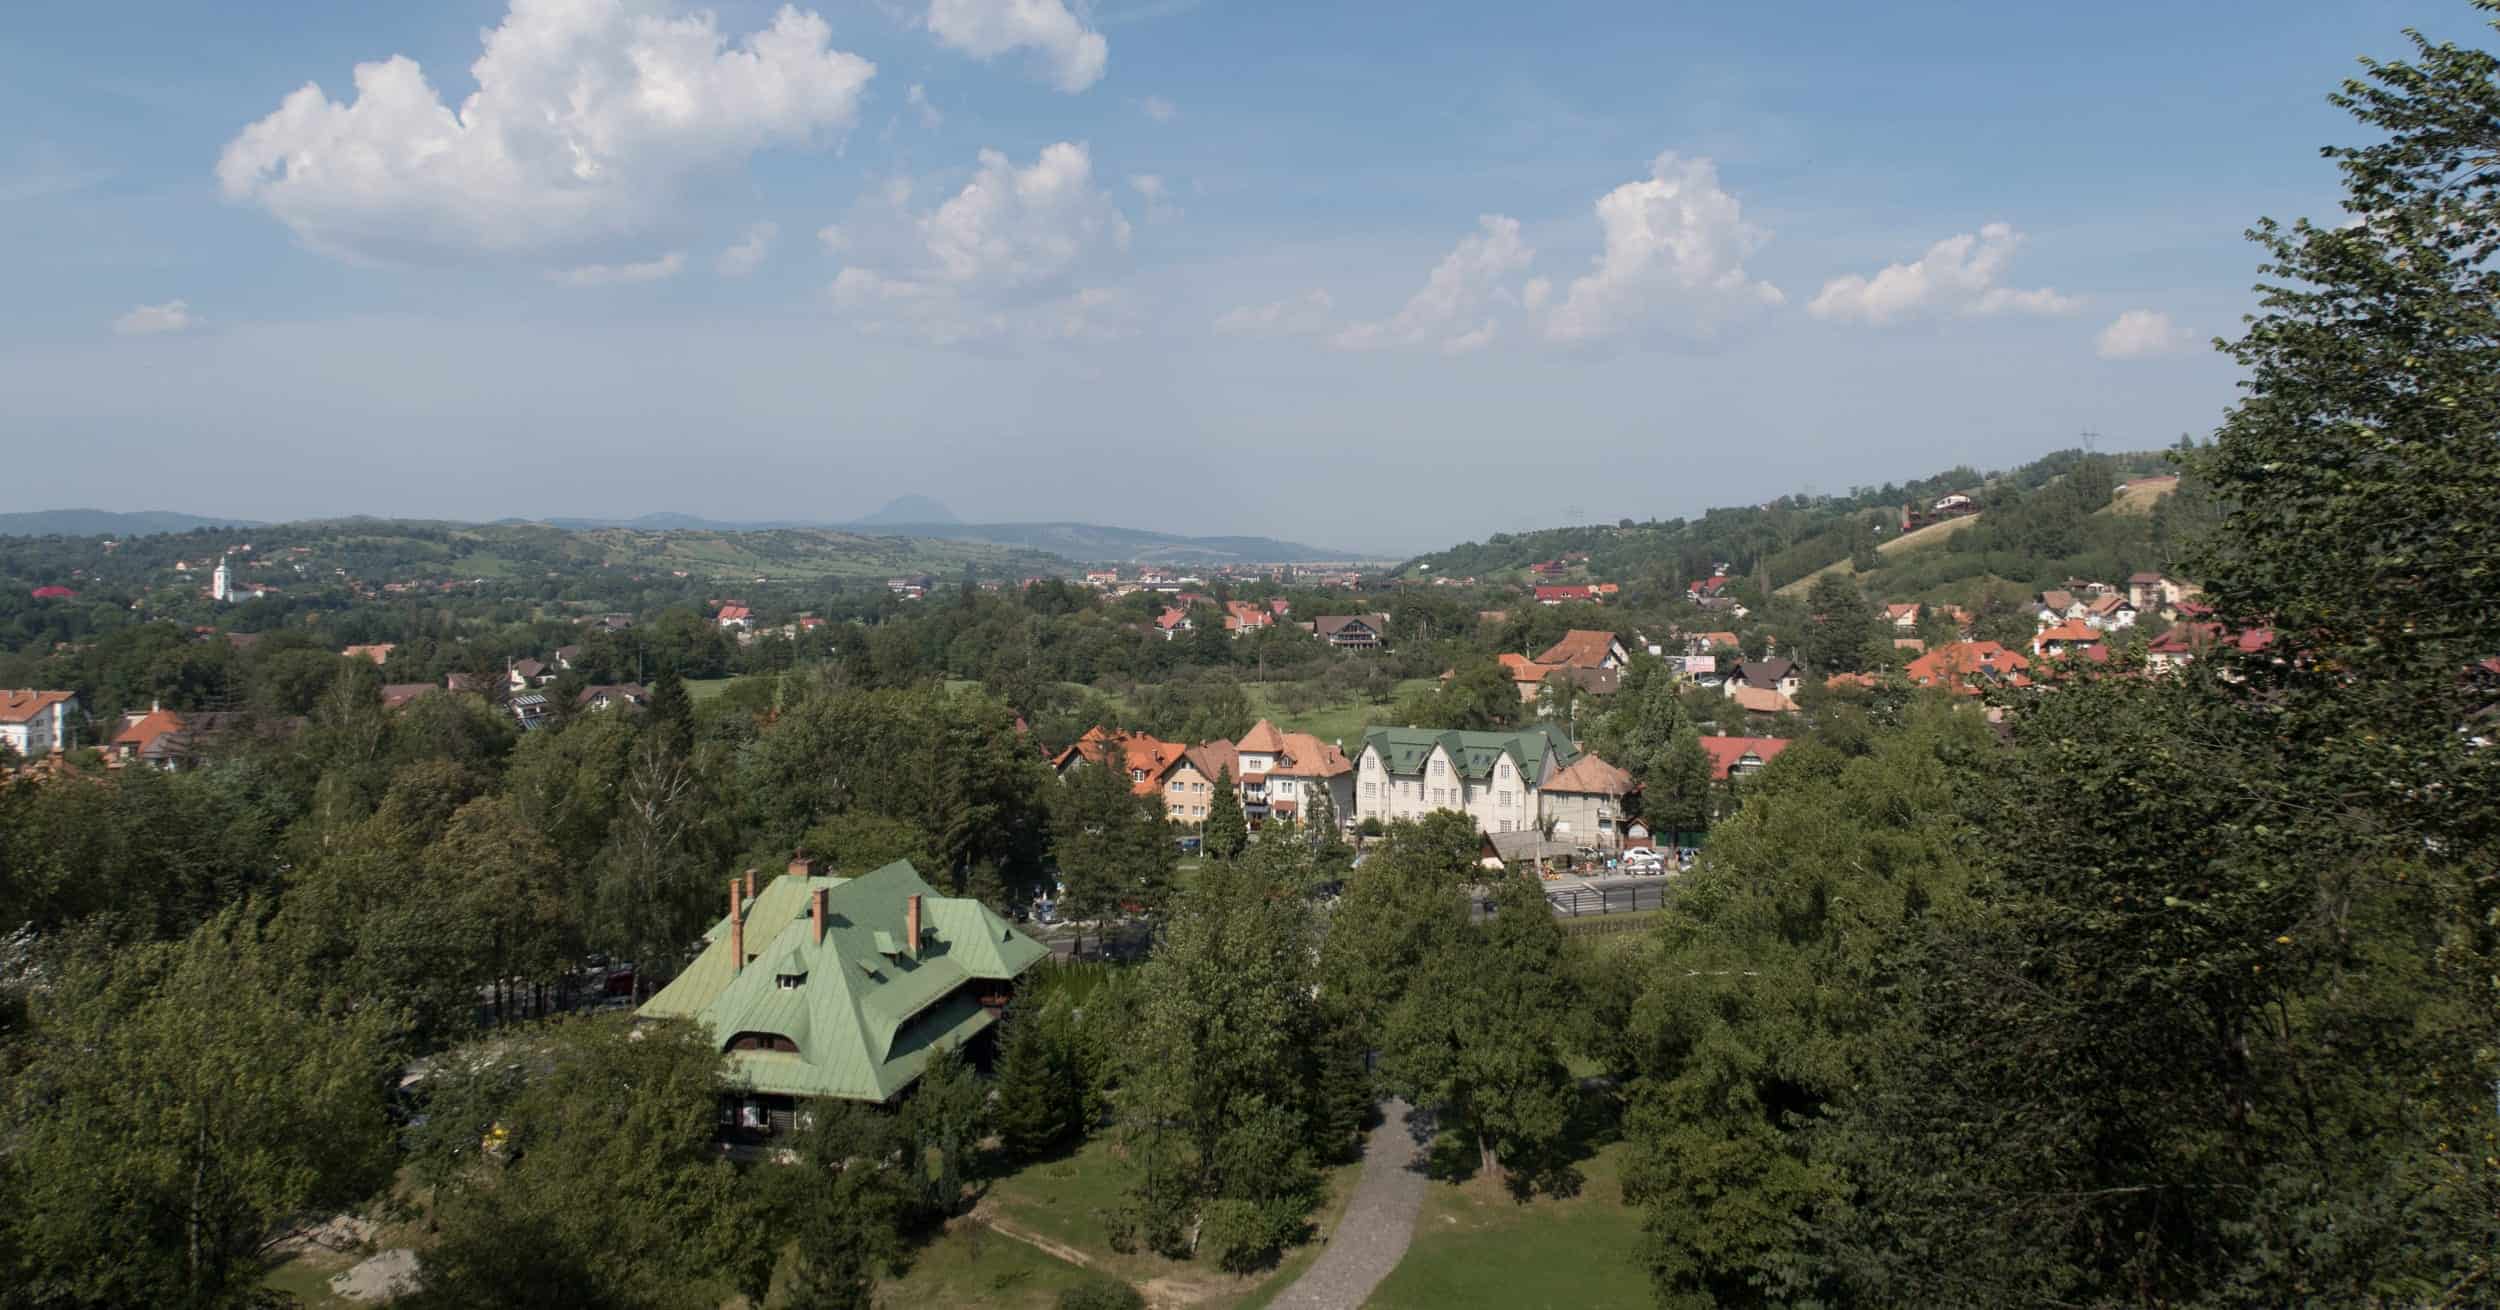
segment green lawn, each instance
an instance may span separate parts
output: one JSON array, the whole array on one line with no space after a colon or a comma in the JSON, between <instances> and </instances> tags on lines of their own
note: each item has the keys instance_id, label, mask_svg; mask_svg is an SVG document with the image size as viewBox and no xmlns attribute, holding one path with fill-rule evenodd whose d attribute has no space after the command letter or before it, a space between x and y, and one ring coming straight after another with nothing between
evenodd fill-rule
<instances>
[{"instance_id":1,"label":"green lawn","mask_svg":"<svg viewBox=\"0 0 2500 1310\"><path fill-rule=\"evenodd\" d=\"M1330 743L1343 742L1349 753L1356 750L1366 727L1387 725L1389 711L1396 697L1416 688L1434 686L1434 679L1407 679L1397 684L1389 701L1355 700L1326 706L1299 715L1278 708L1277 696L1289 683L1244 683L1254 713L1274 721L1284 731L1306 732Z\"/></svg>"},{"instance_id":2,"label":"green lawn","mask_svg":"<svg viewBox=\"0 0 2500 1310\"><path fill-rule=\"evenodd\" d=\"M734 677L711 679L684 679L683 684L690 702L699 703L721 695L738 679Z\"/></svg>"},{"instance_id":3,"label":"green lawn","mask_svg":"<svg viewBox=\"0 0 2500 1310\"><path fill-rule=\"evenodd\" d=\"M1273 1270L1249 1276L1231 1276L1207 1264L1111 1251L1104 1216L1118 1204L1123 1176L1108 1141L1097 1139L1071 1155L1034 1164L994 1182L979 1212L1085 1256L1091 1269L1124 1279L1145 1290L1155 1305L1206 1307L1210 1310L1249 1310L1266 1305L1316 1259L1322 1245L1317 1240L1288 1251ZM923 1248L909 1275L890 1284L888 1300L898 1304L1041 1306L1084 1275L1076 1266L972 1221L957 1221L945 1235ZM1352 1193L1360 1165L1346 1165L1326 1175L1327 1198L1314 1220L1318 1233L1331 1232ZM1016 1246L1027 1254L1001 1254L1000 1246Z\"/></svg>"},{"instance_id":4,"label":"green lawn","mask_svg":"<svg viewBox=\"0 0 2500 1310\"><path fill-rule=\"evenodd\" d=\"M1500 1307L1504 1310L1579 1310L1583 1307L1644 1306L1652 1303L1651 1288L1637 1260L1641 1218L1622 1203L1620 1180L1625 1144L1608 1144L1581 1165L1586 1179L1577 1196L1517 1203L1497 1184L1481 1177L1457 1184L1435 1182L1429 1188L1409 1253L1367 1304L1375 1310L1448 1310L1465 1307Z\"/></svg>"}]
</instances>

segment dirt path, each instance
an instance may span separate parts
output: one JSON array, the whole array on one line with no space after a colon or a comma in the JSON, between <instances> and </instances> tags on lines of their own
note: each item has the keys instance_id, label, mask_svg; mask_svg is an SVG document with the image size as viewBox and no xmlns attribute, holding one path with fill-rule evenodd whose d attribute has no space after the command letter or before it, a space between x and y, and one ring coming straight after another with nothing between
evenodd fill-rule
<instances>
[{"instance_id":1,"label":"dirt path","mask_svg":"<svg viewBox=\"0 0 2500 1310\"><path fill-rule=\"evenodd\" d=\"M1362 1173L1353 1198L1318 1261L1270 1305L1272 1310L1355 1310L1405 1256L1427 1183L1421 1167L1425 1144L1409 1126L1409 1106L1395 1099L1383 1105L1383 1121L1368 1140Z\"/></svg>"},{"instance_id":2,"label":"dirt path","mask_svg":"<svg viewBox=\"0 0 2500 1310\"><path fill-rule=\"evenodd\" d=\"M985 1202L975 1208L968 1217L986 1226L1000 1235L1036 1248L1053 1257L1080 1267L1092 1268L1093 1260L1085 1252L1017 1226L1000 1217L995 1207Z\"/></svg>"}]
</instances>

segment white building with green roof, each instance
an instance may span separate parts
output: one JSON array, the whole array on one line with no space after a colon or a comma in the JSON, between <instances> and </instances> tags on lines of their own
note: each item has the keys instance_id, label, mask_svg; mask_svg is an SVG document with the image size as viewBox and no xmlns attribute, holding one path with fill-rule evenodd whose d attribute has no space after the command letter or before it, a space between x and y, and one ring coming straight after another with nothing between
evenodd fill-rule
<instances>
[{"instance_id":1,"label":"white building with green roof","mask_svg":"<svg viewBox=\"0 0 2500 1310\"><path fill-rule=\"evenodd\" d=\"M1015 979L1049 952L975 899L938 896L908 862L897 861L855 879L816 875L803 863L757 887L751 874L730 884L730 910L706 935L706 946L690 967L641 1006L640 1017L693 1019L708 1027L730 1060L732 1078L748 1095L748 1112L776 1120L800 1099L829 1098L887 1102L915 1080L935 1050L966 1043L994 1024Z\"/></svg>"},{"instance_id":2,"label":"white building with green roof","mask_svg":"<svg viewBox=\"0 0 2500 1310\"><path fill-rule=\"evenodd\" d=\"M1577 748L1559 728L1542 725L1517 731L1495 732L1378 727L1366 733L1356 767L1356 820L1418 819L1437 810L1469 813L1483 833L1532 830L1539 826L1541 786L1577 755Z\"/></svg>"}]
</instances>

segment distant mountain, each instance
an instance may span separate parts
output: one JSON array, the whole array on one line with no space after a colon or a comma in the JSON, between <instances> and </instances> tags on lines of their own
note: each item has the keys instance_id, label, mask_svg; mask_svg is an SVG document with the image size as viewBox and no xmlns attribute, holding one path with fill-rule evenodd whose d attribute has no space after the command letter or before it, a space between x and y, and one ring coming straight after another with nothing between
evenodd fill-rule
<instances>
[{"instance_id":1,"label":"distant mountain","mask_svg":"<svg viewBox=\"0 0 2500 1310\"><path fill-rule=\"evenodd\" d=\"M0 536L43 536L47 535L124 537L146 534L183 532L206 527L253 527L266 526L258 521L232 517L206 517L170 511L109 511L87 508L0 513Z\"/></svg>"},{"instance_id":2,"label":"distant mountain","mask_svg":"<svg viewBox=\"0 0 2500 1310\"><path fill-rule=\"evenodd\" d=\"M944 505L925 496L905 495L892 500L876 512L858 520L854 526L927 525L937 524L952 525L959 523L958 518Z\"/></svg>"},{"instance_id":3,"label":"distant mountain","mask_svg":"<svg viewBox=\"0 0 2500 1310\"><path fill-rule=\"evenodd\" d=\"M653 513L630 519L569 517L500 520L504 524L535 522L575 531L616 528L650 531L759 532L801 530L833 530L867 535L972 542L1043 551L1079 562L1150 562L1172 564L1256 564L1361 558L1355 553L1265 537L1243 536L1199 537L1071 522L965 524L948 517L922 520L891 520L880 517L916 502L944 515L945 507L919 497L903 497L867 519L844 523L792 520L733 522L675 513Z\"/></svg>"}]
</instances>

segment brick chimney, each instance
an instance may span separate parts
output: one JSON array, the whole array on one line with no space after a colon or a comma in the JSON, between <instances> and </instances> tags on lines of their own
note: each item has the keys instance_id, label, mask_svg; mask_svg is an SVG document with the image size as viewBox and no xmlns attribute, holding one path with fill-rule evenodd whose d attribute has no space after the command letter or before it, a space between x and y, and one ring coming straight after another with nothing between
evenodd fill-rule
<instances>
[{"instance_id":1,"label":"brick chimney","mask_svg":"<svg viewBox=\"0 0 2500 1310\"><path fill-rule=\"evenodd\" d=\"M916 893L907 897L906 953L915 960L920 952L922 927L922 896Z\"/></svg>"},{"instance_id":2,"label":"brick chimney","mask_svg":"<svg viewBox=\"0 0 2500 1310\"><path fill-rule=\"evenodd\" d=\"M731 956L733 975L742 971L745 960L743 936L744 901L741 895L741 881L733 877L729 883L729 911Z\"/></svg>"},{"instance_id":3,"label":"brick chimney","mask_svg":"<svg viewBox=\"0 0 2500 1310\"><path fill-rule=\"evenodd\" d=\"M820 887L813 889L812 902L812 910L814 942L820 945L825 938L826 929L828 889Z\"/></svg>"},{"instance_id":4,"label":"brick chimney","mask_svg":"<svg viewBox=\"0 0 2500 1310\"><path fill-rule=\"evenodd\" d=\"M788 865L787 872L792 875L803 877L812 877L818 872L818 862L813 855L803 849L795 851Z\"/></svg>"},{"instance_id":5,"label":"brick chimney","mask_svg":"<svg viewBox=\"0 0 2500 1310\"><path fill-rule=\"evenodd\" d=\"M758 871L754 868L748 868L744 874L744 897L750 901L756 896L756 883Z\"/></svg>"}]
</instances>

